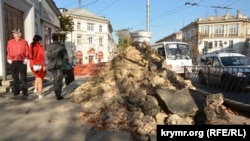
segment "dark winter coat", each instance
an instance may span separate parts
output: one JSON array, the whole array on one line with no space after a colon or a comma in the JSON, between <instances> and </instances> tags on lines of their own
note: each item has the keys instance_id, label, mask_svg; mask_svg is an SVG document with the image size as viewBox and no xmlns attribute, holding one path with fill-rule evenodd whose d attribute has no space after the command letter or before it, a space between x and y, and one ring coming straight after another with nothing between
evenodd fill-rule
<instances>
[{"instance_id":1,"label":"dark winter coat","mask_svg":"<svg viewBox=\"0 0 250 141\"><path fill-rule=\"evenodd\" d=\"M62 44L58 42L54 42L52 43L48 46L48 47L46 55L48 59L49 62L48 63L47 67L49 71L52 69L62 69L63 62L64 63L69 63L68 58L67 51L66 47Z\"/></svg>"}]
</instances>

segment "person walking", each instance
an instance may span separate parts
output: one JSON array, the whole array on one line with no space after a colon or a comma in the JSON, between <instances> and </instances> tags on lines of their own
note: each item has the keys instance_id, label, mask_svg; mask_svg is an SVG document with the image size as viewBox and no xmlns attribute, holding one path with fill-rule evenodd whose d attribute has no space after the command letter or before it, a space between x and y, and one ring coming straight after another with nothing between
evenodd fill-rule
<instances>
[{"instance_id":1,"label":"person walking","mask_svg":"<svg viewBox=\"0 0 250 141\"><path fill-rule=\"evenodd\" d=\"M29 52L30 64L30 68L32 72L35 77L34 88L34 92L37 93L39 99L41 99L45 96L42 94L43 84L43 80L46 75L46 68L44 56L44 49L40 41L42 40L42 37L38 35L34 35L33 40L33 41L30 45Z\"/></svg>"},{"instance_id":2,"label":"person walking","mask_svg":"<svg viewBox=\"0 0 250 141\"><path fill-rule=\"evenodd\" d=\"M18 28L12 30L13 38L14 39L10 39L7 44L7 61L10 65L10 69L13 81L12 91L14 94L15 95L19 95L21 90L22 90L23 95L28 96L27 77L27 63L29 60L29 47L28 42L24 39L22 37L21 30ZM21 78L21 82L20 84L19 73ZM20 89L20 85L21 83L21 87Z\"/></svg>"},{"instance_id":3,"label":"person walking","mask_svg":"<svg viewBox=\"0 0 250 141\"><path fill-rule=\"evenodd\" d=\"M48 61L47 67L50 72L52 72L53 80L53 86L54 92L57 98L57 100L62 100L64 97L60 94L62 93L63 81L64 75L63 77L63 73L62 66L63 68L63 63L69 63L68 58L66 47L59 42L59 34L57 33L53 33L52 35L52 39L53 41L48 47L46 55L48 59L49 63Z\"/></svg>"}]
</instances>

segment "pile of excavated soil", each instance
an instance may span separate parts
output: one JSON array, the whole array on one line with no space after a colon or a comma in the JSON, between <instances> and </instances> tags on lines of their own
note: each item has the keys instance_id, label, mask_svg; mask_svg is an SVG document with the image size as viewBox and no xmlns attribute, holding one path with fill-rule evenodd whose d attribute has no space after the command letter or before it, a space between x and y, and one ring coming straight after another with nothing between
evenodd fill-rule
<instances>
[{"instance_id":1,"label":"pile of excavated soil","mask_svg":"<svg viewBox=\"0 0 250 141\"><path fill-rule=\"evenodd\" d=\"M196 112L200 110L191 103L189 99L190 96L188 88L193 87L190 82L184 80L182 77L171 70L171 66L166 65L165 60L149 47L142 48L135 46L129 46L124 51L124 52L118 55L110 62L106 63L100 72L89 78L89 80L71 92L71 101L82 105L83 109L83 113L79 118L82 122L91 124L95 129L119 129L132 131L134 137L147 138L149 134L156 134L156 124L185 124L194 125L194 119L190 115L194 116ZM158 95L165 95L165 90L168 97L175 98L172 100L164 100L173 104L166 105L162 105L161 96ZM187 99L180 99L184 102L174 103L175 99L179 101L178 99L182 97L182 93L185 93ZM180 110L184 107L185 111ZM183 103L187 103L186 107Z\"/></svg>"}]
</instances>

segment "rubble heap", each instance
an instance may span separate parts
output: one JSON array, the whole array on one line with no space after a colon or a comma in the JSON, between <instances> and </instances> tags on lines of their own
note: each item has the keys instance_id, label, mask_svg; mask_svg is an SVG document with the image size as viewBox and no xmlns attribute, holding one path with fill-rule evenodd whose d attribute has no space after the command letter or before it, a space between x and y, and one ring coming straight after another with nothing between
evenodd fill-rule
<instances>
[{"instance_id":1,"label":"rubble heap","mask_svg":"<svg viewBox=\"0 0 250 141\"><path fill-rule=\"evenodd\" d=\"M71 93L71 101L82 105L83 109L83 113L80 118L83 122L92 123L93 128L104 129L116 129L129 130L136 134L135 136L142 135L156 134L156 124L194 124L205 123L206 120L196 120L200 123L196 123L195 119L197 112L204 111L206 98L194 90L190 90L191 85L190 81L184 80L182 77L171 70L171 66L166 65L165 60L149 47L129 46L124 51L124 52L115 57L111 62L106 63L106 64L99 73L89 79L88 81L77 88ZM205 114L199 114L202 118L206 118Z\"/></svg>"}]
</instances>

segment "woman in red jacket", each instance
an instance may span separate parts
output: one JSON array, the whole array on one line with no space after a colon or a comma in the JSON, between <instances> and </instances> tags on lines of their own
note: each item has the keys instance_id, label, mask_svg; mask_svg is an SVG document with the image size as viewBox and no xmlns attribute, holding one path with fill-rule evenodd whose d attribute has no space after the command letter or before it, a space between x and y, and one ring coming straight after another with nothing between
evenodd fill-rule
<instances>
[{"instance_id":1,"label":"woman in red jacket","mask_svg":"<svg viewBox=\"0 0 250 141\"><path fill-rule=\"evenodd\" d=\"M30 68L32 72L35 76L34 88L34 92L37 92L39 99L43 98L45 96L42 93L42 82L44 78L46 75L46 69L44 57L44 49L40 41L42 40L42 37L38 35L34 35L33 40L33 41L30 45L29 51L30 63Z\"/></svg>"}]
</instances>

